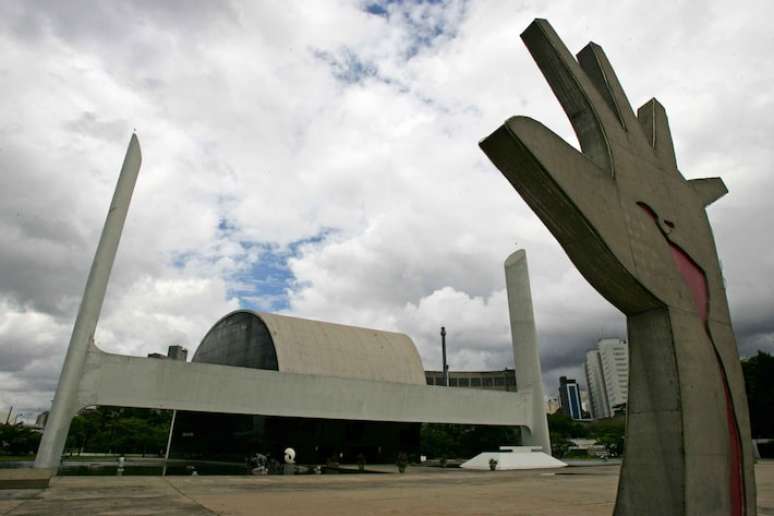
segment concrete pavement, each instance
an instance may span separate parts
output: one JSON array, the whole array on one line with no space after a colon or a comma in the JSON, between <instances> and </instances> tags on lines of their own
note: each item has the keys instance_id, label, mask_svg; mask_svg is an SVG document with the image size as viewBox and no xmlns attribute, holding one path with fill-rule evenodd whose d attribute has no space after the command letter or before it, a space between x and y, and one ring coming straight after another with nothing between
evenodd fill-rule
<instances>
[{"instance_id":1,"label":"concrete pavement","mask_svg":"<svg viewBox=\"0 0 774 516\"><path fill-rule=\"evenodd\" d=\"M470 472L457 469L437 470L410 468L406 474L242 477L227 476L193 477L55 477L48 490L0 491L0 514L5 516L40 515L143 515L250 515L255 514L278 515L313 514L317 515L408 514L441 515L552 515L610 516L613 510L619 466L607 466L566 468L558 472L523 471L503 472ZM759 516L774 516L774 461L763 461L756 466Z\"/></svg>"}]
</instances>

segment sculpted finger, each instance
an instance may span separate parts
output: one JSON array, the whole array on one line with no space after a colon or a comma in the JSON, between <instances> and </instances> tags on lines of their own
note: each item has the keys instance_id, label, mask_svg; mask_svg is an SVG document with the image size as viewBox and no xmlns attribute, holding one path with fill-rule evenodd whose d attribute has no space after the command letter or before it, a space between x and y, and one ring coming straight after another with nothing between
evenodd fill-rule
<instances>
[{"instance_id":1,"label":"sculpted finger","mask_svg":"<svg viewBox=\"0 0 774 516\"><path fill-rule=\"evenodd\" d=\"M593 285L605 284L608 299L633 310L640 308L641 299L650 299L628 272L634 268L625 220L622 216L616 184L607 171L601 169L586 155L582 154L540 123L527 117L513 117L478 144L562 245L570 258Z\"/></svg>"},{"instance_id":2,"label":"sculpted finger","mask_svg":"<svg viewBox=\"0 0 774 516\"><path fill-rule=\"evenodd\" d=\"M578 61L581 67L592 82L609 108L623 128L630 135L630 142L644 147L648 143L645 139L642 128L616 75L602 47L591 42L577 54Z\"/></svg>"},{"instance_id":3,"label":"sculpted finger","mask_svg":"<svg viewBox=\"0 0 774 516\"><path fill-rule=\"evenodd\" d=\"M558 238L574 240L580 234L577 226L585 219L594 221L608 211L604 207L617 199L613 182L607 173L557 135L540 123L528 117L513 117L492 134L480 142L480 147L520 194Z\"/></svg>"},{"instance_id":4,"label":"sculpted finger","mask_svg":"<svg viewBox=\"0 0 774 516\"><path fill-rule=\"evenodd\" d=\"M608 131L615 130L619 123L599 93L573 56L547 21L542 19L535 19L521 35L522 39L545 77L568 117L578 138L583 153L601 168L612 172L612 160L608 143Z\"/></svg>"},{"instance_id":5,"label":"sculpted finger","mask_svg":"<svg viewBox=\"0 0 774 516\"><path fill-rule=\"evenodd\" d=\"M694 190L700 198L705 206L707 206L719 199L729 192L721 178L713 177L715 178L705 178L688 180L688 183Z\"/></svg>"},{"instance_id":6,"label":"sculpted finger","mask_svg":"<svg viewBox=\"0 0 774 516\"><path fill-rule=\"evenodd\" d=\"M637 115L644 132L646 138L664 168L671 171L677 171L677 166L674 148L667 116L664 107L654 98L638 109Z\"/></svg>"}]
</instances>

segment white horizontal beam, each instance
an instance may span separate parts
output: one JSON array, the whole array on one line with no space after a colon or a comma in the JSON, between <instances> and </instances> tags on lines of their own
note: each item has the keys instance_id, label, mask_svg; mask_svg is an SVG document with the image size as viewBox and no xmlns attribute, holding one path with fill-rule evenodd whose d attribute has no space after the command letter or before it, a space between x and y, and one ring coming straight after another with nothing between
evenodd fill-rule
<instances>
[{"instance_id":1,"label":"white horizontal beam","mask_svg":"<svg viewBox=\"0 0 774 516\"><path fill-rule=\"evenodd\" d=\"M217 365L124 356L106 353L91 347L78 394L81 407L95 405L171 409L208 412L356 420L531 426L529 407L531 396L530 391L508 392L396 383L300 374Z\"/></svg>"}]
</instances>

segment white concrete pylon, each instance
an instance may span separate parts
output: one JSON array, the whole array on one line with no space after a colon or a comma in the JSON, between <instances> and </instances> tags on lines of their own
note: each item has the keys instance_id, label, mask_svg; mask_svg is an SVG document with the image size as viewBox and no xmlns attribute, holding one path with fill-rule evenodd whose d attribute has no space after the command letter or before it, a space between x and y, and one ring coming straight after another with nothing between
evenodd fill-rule
<instances>
[{"instance_id":1,"label":"white concrete pylon","mask_svg":"<svg viewBox=\"0 0 774 516\"><path fill-rule=\"evenodd\" d=\"M141 163L141 152L136 134L132 134L114 194L91 268L68 348L50 413L35 461L35 468L57 468L62 454L72 418L81 407L78 406L78 391L84 367L102 307L109 278Z\"/></svg>"},{"instance_id":2,"label":"white concrete pylon","mask_svg":"<svg viewBox=\"0 0 774 516\"><path fill-rule=\"evenodd\" d=\"M532 400L529 417L531 421L529 427L522 427L522 445L533 446L540 446L546 454L551 454L551 447L545 408L544 391L529 278L526 254L526 250L520 249L511 254L505 261L505 274L517 386L519 392L531 392Z\"/></svg>"}]
</instances>

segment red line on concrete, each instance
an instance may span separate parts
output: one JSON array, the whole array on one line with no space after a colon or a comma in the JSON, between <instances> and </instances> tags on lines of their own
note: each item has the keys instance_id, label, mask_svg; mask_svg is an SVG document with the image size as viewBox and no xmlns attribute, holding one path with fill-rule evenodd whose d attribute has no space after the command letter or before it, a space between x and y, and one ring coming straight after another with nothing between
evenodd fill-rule
<instances>
[{"instance_id":1,"label":"red line on concrete","mask_svg":"<svg viewBox=\"0 0 774 516\"><path fill-rule=\"evenodd\" d=\"M743 494L744 490L741 467L742 463L740 437L726 374L716 350L715 353L723 384L727 424L729 433L729 448L731 465L730 482L731 516L743 516ZM673 259L677 268L693 297L698 313L704 325L704 329L714 348L714 343L710 334L708 324L709 295L706 275L699 265L680 247L674 243L662 232L670 247ZM638 205L658 223L658 218L655 212L648 206L643 203L638 203Z\"/></svg>"}]
</instances>

